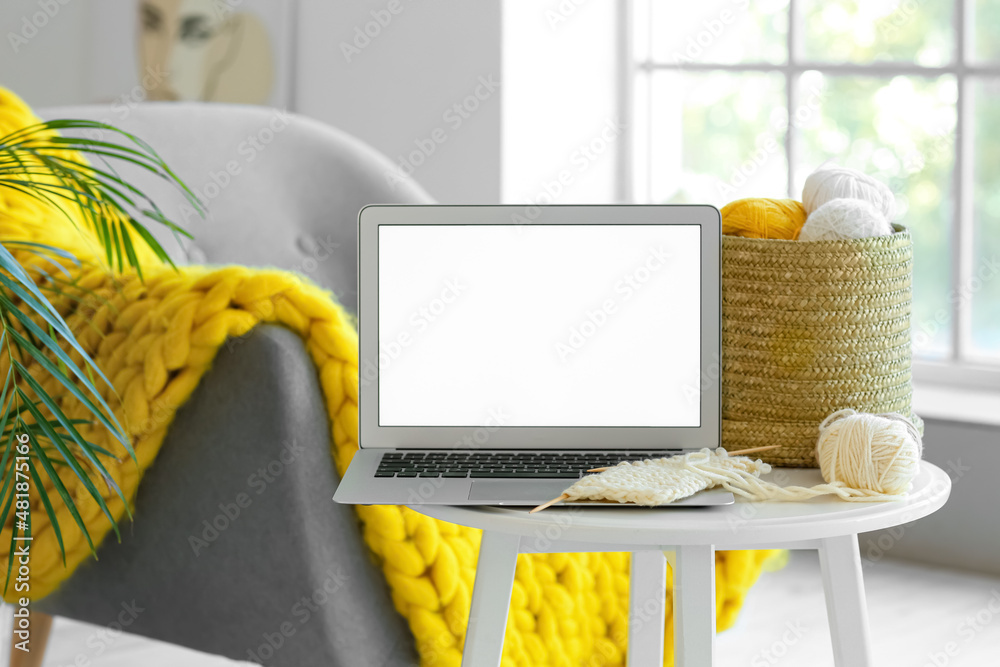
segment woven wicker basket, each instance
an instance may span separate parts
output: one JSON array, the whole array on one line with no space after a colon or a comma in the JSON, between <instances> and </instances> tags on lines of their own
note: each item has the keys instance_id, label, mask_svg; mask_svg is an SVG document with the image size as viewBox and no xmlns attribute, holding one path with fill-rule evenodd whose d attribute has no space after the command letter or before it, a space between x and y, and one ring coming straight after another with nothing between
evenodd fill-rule
<instances>
[{"instance_id":1,"label":"woven wicker basket","mask_svg":"<svg viewBox=\"0 0 1000 667\"><path fill-rule=\"evenodd\" d=\"M896 224L893 235L856 240L808 242L722 237L722 439L727 450L777 444L784 446L760 457L778 466L816 467L815 449L819 423L832 412L845 408L874 413L897 412L911 416L922 431L922 425L911 411L911 367L910 322L912 261L911 236L906 229Z\"/></svg>"}]
</instances>

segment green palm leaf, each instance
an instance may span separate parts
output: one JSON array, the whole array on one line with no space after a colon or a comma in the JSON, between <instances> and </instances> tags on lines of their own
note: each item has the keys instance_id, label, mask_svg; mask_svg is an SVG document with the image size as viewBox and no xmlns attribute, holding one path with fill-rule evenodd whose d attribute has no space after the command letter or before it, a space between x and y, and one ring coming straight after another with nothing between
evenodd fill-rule
<instances>
[{"instance_id":1,"label":"green palm leaf","mask_svg":"<svg viewBox=\"0 0 1000 667\"><path fill-rule=\"evenodd\" d=\"M0 525L7 525L15 502L15 444L18 434L27 434L30 450L28 471L33 487L53 527L65 564L65 548L54 502L43 485L47 477L94 552L96 547L73 498L55 468L68 469L79 481L84 491L96 502L120 539L119 527L99 487L103 486L122 500L131 518L128 500L104 465L114 453L87 440L78 427L97 425L110 433L136 461L129 438L99 388L103 385L115 393L108 379L86 352L45 294L79 302L96 298L92 292L76 287L67 267L81 262L66 250L27 240L1 239L0 244L0 356L8 364L0 395L0 442L5 442L0 460ZM135 136L107 124L83 120L56 120L23 128L0 138L0 188L9 188L41 202L77 225L73 210L100 244L104 260L112 271L133 269L143 277L137 244L146 245L161 262L174 263L149 229L149 224L162 225L176 235L191 235L168 218L147 195L119 175L114 164L129 164L172 184L195 210L203 215L205 210L194 194L147 143ZM90 419L71 419L64 413L59 400L46 391L45 375L55 379L64 392L85 407ZM10 251L14 250L34 257L30 273ZM82 132L93 138L57 135L52 132ZM69 349L83 357L82 365L73 361ZM10 581L10 561L5 591ZM82 154L94 163L79 159Z\"/></svg>"}]
</instances>

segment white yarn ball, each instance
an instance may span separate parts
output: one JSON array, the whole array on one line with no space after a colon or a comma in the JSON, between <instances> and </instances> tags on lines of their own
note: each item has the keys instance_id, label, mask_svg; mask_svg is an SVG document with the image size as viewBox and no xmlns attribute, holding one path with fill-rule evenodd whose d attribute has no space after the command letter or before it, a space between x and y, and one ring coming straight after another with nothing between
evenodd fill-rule
<instances>
[{"instance_id":1,"label":"white yarn ball","mask_svg":"<svg viewBox=\"0 0 1000 667\"><path fill-rule=\"evenodd\" d=\"M894 195L887 185L868 175L856 170L833 165L816 170L806 179L802 196L802 201L807 213L811 214L825 203L835 199L858 199L871 202L890 223L895 219L896 207Z\"/></svg>"},{"instance_id":2,"label":"white yarn ball","mask_svg":"<svg viewBox=\"0 0 1000 667\"><path fill-rule=\"evenodd\" d=\"M853 410L841 410L827 417L820 425L820 434L817 444L817 456L823 477L828 483L841 482L852 488L894 495L905 494L918 471L922 453L922 443L918 431L908 419L898 414L876 414L858 413Z\"/></svg>"},{"instance_id":3,"label":"white yarn ball","mask_svg":"<svg viewBox=\"0 0 1000 667\"><path fill-rule=\"evenodd\" d=\"M832 200L822 205L809 215L798 235L798 241L810 241L856 239L889 235L894 231L886 218L873 204L863 200L842 198Z\"/></svg>"}]
</instances>

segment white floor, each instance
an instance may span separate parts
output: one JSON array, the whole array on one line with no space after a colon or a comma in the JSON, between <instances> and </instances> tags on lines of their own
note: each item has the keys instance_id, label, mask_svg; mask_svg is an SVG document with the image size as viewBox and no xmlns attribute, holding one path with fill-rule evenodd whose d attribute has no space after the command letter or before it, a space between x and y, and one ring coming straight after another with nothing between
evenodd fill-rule
<instances>
[{"instance_id":1,"label":"white floor","mask_svg":"<svg viewBox=\"0 0 1000 667\"><path fill-rule=\"evenodd\" d=\"M877 563L866 562L864 570L874 662L879 667L980 667L1000 665L1000 579L885 558ZM765 573L750 594L736 627L718 636L714 667L769 667L778 665L820 667L834 665L818 562L815 552L793 552L788 567L777 573Z\"/></svg>"},{"instance_id":2,"label":"white floor","mask_svg":"<svg viewBox=\"0 0 1000 667\"><path fill-rule=\"evenodd\" d=\"M866 564L865 573L875 665L890 667L984 667L1000 664L1000 578L945 570L907 562L888 560ZM765 573L752 592L736 627L718 636L714 667L833 666L832 656L817 560L813 552L794 552L788 566L778 573ZM111 636L102 628L60 619L56 623L44 667L87 665L94 667L174 667L222 667L243 664L128 635ZM9 628L10 607L4 608L0 627ZM6 656L9 650L6 630L0 649Z\"/></svg>"}]
</instances>

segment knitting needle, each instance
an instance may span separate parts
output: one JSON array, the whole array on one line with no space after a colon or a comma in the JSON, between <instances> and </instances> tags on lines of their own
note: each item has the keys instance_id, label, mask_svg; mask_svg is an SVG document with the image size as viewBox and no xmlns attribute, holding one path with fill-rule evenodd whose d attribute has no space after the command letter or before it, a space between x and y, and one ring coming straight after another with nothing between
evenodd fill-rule
<instances>
[{"instance_id":1,"label":"knitting needle","mask_svg":"<svg viewBox=\"0 0 1000 667\"><path fill-rule=\"evenodd\" d=\"M737 450L732 452L728 452L729 455L743 455L751 453L755 453L765 451L781 448L783 445L773 445L769 446L766 446L750 448L741 450Z\"/></svg>"},{"instance_id":2,"label":"knitting needle","mask_svg":"<svg viewBox=\"0 0 1000 667\"><path fill-rule=\"evenodd\" d=\"M569 495L564 493L558 497L551 500L541 505L540 505L529 511L529 514L536 513L569 498Z\"/></svg>"},{"instance_id":3,"label":"knitting needle","mask_svg":"<svg viewBox=\"0 0 1000 667\"><path fill-rule=\"evenodd\" d=\"M742 455L746 454L772 450L782 447L782 445L767 446L751 448L729 452L730 455ZM543 510L569 498L568 494L563 493L558 497L551 500L530 510L529 515ZM599 468L590 469L586 472L602 472L608 470L612 466Z\"/></svg>"},{"instance_id":4,"label":"knitting needle","mask_svg":"<svg viewBox=\"0 0 1000 667\"><path fill-rule=\"evenodd\" d=\"M729 452L727 453L730 455L743 455L776 449L782 447L782 445L774 445L770 446L767 446L751 448ZM586 472L602 472L607 470L614 466L610 466L608 467L603 467L590 469Z\"/></svg>"}]
</instances>

